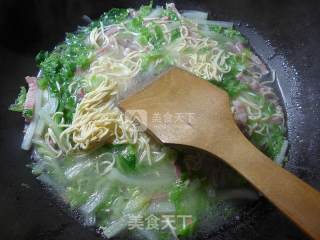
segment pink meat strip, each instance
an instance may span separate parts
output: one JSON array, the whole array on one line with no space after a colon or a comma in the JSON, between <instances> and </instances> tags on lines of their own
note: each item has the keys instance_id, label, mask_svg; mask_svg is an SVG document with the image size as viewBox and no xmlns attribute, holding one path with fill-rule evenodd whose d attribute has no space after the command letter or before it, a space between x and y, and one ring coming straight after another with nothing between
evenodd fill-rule
<instances>
[{"instance_id":1,"label":"pink meat strip","mask_svg":"<svg viewBox=\"0 0 320 240\"><path fill-rule=\"evenodd\" d=\"M253 56L252 54L251 59L257 66L260 70L262 75L265 75L269 73L269 71L266 66L260 59L258 56L254 55Z\"/></svg>"},{"instance_id":2,"label":"pink meat strip","mask_svg":"<svg viewBox=\"0 0 320 240\"><path fill-rule=\"evenodd\" d=\"M26 100L24 104L24 109L33 109L35 104L35 100L36 92L38 88L37 83L37 79L38 78L34 77L27 76L25 79L28 84L29 88L26 96Z\"/></svg>"},{"instance_id":3,"label":"pink meat strip","mask_svg":"<svg viewBox=\"0 0 320 240\"><path fill-rule=\"evenodd\" d=\"M245 105L239 101L235 100L237 101L233 101L234 113L235 118L237 122L241 124L245 124L247 122L248 118L248 116Z\"/></svg>"},{"instance_id":4,"label":"pink meat strip","mask_svg":"<svg viewBox=\"0 0 320 240\"><path fill-rule=\"evenodd\" d=\"M281 124L283 122L283 118L280 116L272 116L270 120L268 121L271 123L277 124Z\"/></svg>"},{"instance_id":5,"label":"pink meat strip","mask_svg":"<svg viewBox=\"0 0 320 240\"><path fill-rule=\"evenodd\" d=\"M231 44L231 49L234 53L239 54L243 51L245 47L244 46L241 42L237 42L236 44L232 45Z\"/></svg>"}]
</instances>

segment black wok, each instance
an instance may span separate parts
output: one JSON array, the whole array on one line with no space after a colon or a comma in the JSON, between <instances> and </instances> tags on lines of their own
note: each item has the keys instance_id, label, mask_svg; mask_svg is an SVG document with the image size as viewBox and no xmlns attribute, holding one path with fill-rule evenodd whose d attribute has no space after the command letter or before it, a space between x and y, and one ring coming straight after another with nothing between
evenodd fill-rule
<instances>
[{"instance_id":1,"label":"black wok","mask_svg":"<svg viewBox=\"0 0 320 240\"><path fill-rule=\"evenodd\" d=\"M8 105L14 101L19 86L24 84L24 75L34 75L37 71L33 58L40 49L48 49L64 39L64 32L74 31L81 20L83 13L93 18L112 7L137 7L145 1L59 0L38 1L34 0L19 1L15 0L1 0L0 5L0 51L1 55L0 66L1 71L0 132L1 161L0 174L0 239L42 239L100 239L99 235L92 229L85 228L65 211L60 202L53 198L34 177L26 166L30 161L29 154L19 149L22 136L23 121L15 114L7 111ZM256 1L252 0L216 1L186 1L174 1L179 9L196 9L208 11L211 18L240 22L239 28L248 36L257 52L278 73L280 92L283 98L288 120L288 135L290 144L289 161L286 168L320 190L320 109L320 49L320 1ZM199 235L200 239L306 239L308 238L267 201L262 199L247 207L241 215L219 228L213 228L211 234ZM162 6L166 1L153 1Z\"/></svg>"}]
</instances>

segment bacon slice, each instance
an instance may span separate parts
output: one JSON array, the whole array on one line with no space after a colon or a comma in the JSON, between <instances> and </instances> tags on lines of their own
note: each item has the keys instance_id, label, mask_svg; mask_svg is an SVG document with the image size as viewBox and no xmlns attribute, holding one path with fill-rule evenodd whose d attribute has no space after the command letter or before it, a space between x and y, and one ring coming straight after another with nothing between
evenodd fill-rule
<instances>
[{"instance_id":1,"label":"bacon slice","mask_svg":"<svg viewBox=\"0 0 320 240\"><path fill-rule=\"evenodd\" d=\"M233 101L234 113L235 118L237 122L244 125L247 121L248 119L248 115L245 107L241 102L236 100L237 101Z\"/></svg>"},{"instance_id":2,"label":"bacon slice","mask_svg":"<svg viewBox=\"0 0 320 240\"><path fill-rule=\"evenodd\" d=\"M26 100L24 104L24 109L33 109L35 104L35 100L36 92L38 88L37 83L37 79L38 78L34 77L27 76L25 79L28 84L29 88L26 96Z\"/></svg>"}]
</instances>

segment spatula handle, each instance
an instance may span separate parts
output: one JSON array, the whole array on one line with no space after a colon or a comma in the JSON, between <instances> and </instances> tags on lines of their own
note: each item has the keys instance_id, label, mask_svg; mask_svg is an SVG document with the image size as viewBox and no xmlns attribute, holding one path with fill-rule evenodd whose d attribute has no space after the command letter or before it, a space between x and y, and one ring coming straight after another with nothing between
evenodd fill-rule
<instances>
[{"instance_id":1,"label":"spatula handle","mask_svg":"<svg viewBox=\"0 0 320 240\"><path fill-rule=\"evenodd\" d=\"M184 145L203 149L219 157L245 177L254 186L308 234L315 239L320 239L320 193L315 190L293 175L278 166L253 146L243 135L235 123L230 107L229 97L225 92L206 81L199 79L195 76L181 69L173 68L143 90L125 100L120 103L120 108L124 111L142 109L151 116L155 114L178 113L192 113L193 118L187 118L177 123L164 123L160 124L152 118L147 118L140 123L148 128L149 133L165 144Z\"/></svg>"},{"instance_id":2,"label":"spatula handle","mask_svg":"<svg viewBox=\"0 0 320 240\"><path fill-rule=\"evenodd\" d=\"M222 159L235 169L257 188L260 192L293 221L307 234L314 239L320 239L320 193L294 175L279 166L261 152L255 147L240 133L237 135L238 141L233 137L233 141L229 143L229 149L225 149L219 154ZM218 152L215 148L213 152Z\"/></svg>"}]
</instances>

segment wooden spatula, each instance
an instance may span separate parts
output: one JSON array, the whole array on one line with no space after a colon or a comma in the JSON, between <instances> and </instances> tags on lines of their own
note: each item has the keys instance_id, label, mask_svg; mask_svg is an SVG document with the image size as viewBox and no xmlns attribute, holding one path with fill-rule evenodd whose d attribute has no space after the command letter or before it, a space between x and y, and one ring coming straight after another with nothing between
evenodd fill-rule
<instances>
[{"instance_id":1,"label":"wooden spatula","mask_svg":"<svg viewBox=\"0 0 320 240\"><path fill-rule=\"evenodd\" d=\"M143 117L139 119L142 126L146 126L148 132L163 143L173 145L184 145L204 150L221 159L236 170L244 177L259 191L310 236L315 239L320 239L320 193L292 174L281 168L249 142L239 129L234 120L230 107L229 97L224 91L203 80L187 72L177 68L173 68L139 92L120 103L120 108L128 114L146 112L148 117ZM160 120L157 116L167 116L167 119ZM175 116L174 120L169 118Z\"/></svg>"}]
</instances>

